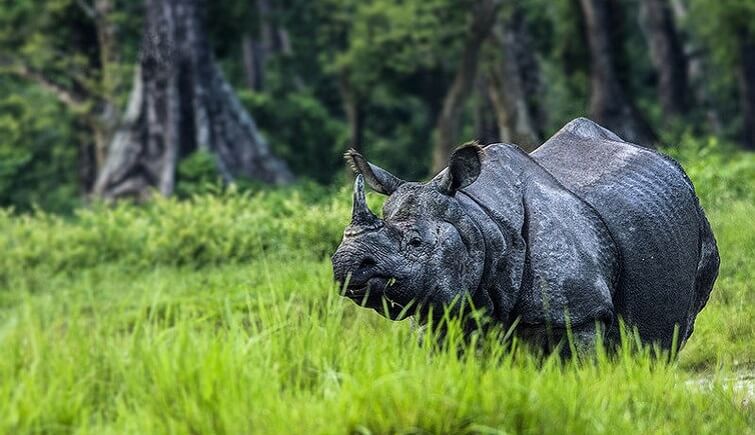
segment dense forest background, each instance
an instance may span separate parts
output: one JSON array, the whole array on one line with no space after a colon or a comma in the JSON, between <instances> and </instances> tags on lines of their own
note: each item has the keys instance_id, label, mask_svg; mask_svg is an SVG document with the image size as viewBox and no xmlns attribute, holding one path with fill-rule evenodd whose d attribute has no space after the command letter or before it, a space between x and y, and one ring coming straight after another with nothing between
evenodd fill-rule
<instances>
[{"instance_id":1,"label":"dense forest background","mask_svg":"<svg viewBox=\"0 0 755 435\"><path fill-rule=\"evenodd\" d=\"M645 146L694 152L703 146L755 148L755 2L751 0L363 0L1 0L0 5L0 206L22 211L36 207L62 213L93 199L144 198L152 192L183 196L233 183L249 189L294 183L338 184L346 174L340 155L352 146L407 179L423 178L442 167L450 150L468 140L513 142L530 151L574 117L588 116L627 139Z\"/></svg>"}]
</instances>

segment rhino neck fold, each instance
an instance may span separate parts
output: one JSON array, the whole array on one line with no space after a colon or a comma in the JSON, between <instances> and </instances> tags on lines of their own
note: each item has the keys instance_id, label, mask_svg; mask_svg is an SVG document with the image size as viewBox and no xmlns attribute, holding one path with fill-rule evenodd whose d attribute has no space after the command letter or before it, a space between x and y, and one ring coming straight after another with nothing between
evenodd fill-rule
<instances>
[{"instance_id":1,"label":"rhino neck fold","mask_svg":"<svg viewBox=\"0 0 755 435\"><path fill-rule=\"evenodd\" d=\"M510 316L518 296L523 265L514 264L517 260L516 256L506 257L506 252L519 249L521 237L518 231L502 220L500 215L491 210L469 193L465 191L457 192L457 198L465 211L480 231L485 249L485 260L479 287L473 295L476 304L486 307L494 318L503 322L507 327L510 322ZM506 260L513 260L513 263Z\"/></svg>"}]
</instances>

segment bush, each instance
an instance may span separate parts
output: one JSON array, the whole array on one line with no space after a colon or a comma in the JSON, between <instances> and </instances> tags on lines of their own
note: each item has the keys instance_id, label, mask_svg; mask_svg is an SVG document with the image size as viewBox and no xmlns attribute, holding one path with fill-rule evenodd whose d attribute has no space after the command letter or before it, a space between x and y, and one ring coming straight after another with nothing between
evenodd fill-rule
<instances>
[{"instance_id":1,"label":"bush","mask_svg":"<svg viewBox=\"0 0 755 435\"><path fill-rule=\"evenodd\" d=\"M24 212L38 207L57 212L69 212L78 202L76 166L77 152L76 146L72 142L75 138L74 131L70 128L71 120L54 101L49 100L43 92L30 87L24 87L4 77L0 78L0 207L13 207ZM11 88L17 93L10 92Z\"/></svg>"},{"instance_id":2,"label":"bush","mask_svg":"<svg viewBox=\"0 0 755 435\"><path fill-rule=\"evenodd\" d=\"M737 150L735 146L721 141L715 137L701 138L696 138L690 135L685 135L682 140L682 145L677 147L663 150L680 162L695 186L696 191L704 207L725 207L734 200L742 200L755 204L755 154L745 151Z\"/></svg>"},{"instance_id":3,"label":"bush","mask_svg":"<svg viewBox=\"0 0 755 435\"><path fill-rule=\"evenodd\" d=\"M182 169L193 182L185 182L187 199L158 198L146 205L122 203L113 207L100 205L79 209L69 217L38 211L19 216L8 210L0 211L0 279L32 270L46 270L54 273L113 262L136 268L148 268L157 265L182 265L196 267L248 261L271 254L319 260L333 252L349 219L351 194L347 187L335 191L310 183L284 189L260 190L256 185L223 187L203 176L206 160L200 154ZM671 154L682 162L695 185L705 207L720 213L736 200L751 204L755 202L755 155L742 152L730 152L714 138L706 141L689 140L683 150L671 150ZM383 197L376 194L369 194L373 210L379 210Z\"/></svg>"},{"instance_id":4,"label":"bush","mask_svg":"<svg viewBox=\"0 0 755 435\"><path fill-rule=\"evenodd\" d=\"M39 211L15 217L9 210L0 211L0 279L32 269L58 272L89 267L108 262L116 262L129 267L146 268L158 265L184 265L197 267L247 261L269 254L302 256L318 260L332 252L339 242L350 215L350 192L343 190L327 197L322 190L311 186L300 188L309 195L302 195L296 188L257 193L241 192L231 186L218 195L207 194L197 195L183 201L171 198L158 198L144 206L123 203L111 208L102 205L77 210L73 217L67 218Z\"/></svg>"}]
</instances>

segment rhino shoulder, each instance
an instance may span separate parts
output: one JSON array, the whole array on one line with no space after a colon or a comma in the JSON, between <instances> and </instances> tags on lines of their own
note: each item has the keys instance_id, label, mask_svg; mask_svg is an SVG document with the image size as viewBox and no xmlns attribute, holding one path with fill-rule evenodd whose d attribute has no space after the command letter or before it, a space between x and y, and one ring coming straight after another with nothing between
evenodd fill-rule
<instances>
[{"instance_id":1,"label":"rhino shoulder","mask_svg":"<svg viewBox=\"0 0 755 435\"><path fill-rule=\"evenodd\" d=\"M618 135L596 123L593 121L583 117L580 117L573 120L568 123L552 137L549 141L559 137L563 133L567 132L586 139L603 139L624 142Z\"/></svg>"}]
</instances>

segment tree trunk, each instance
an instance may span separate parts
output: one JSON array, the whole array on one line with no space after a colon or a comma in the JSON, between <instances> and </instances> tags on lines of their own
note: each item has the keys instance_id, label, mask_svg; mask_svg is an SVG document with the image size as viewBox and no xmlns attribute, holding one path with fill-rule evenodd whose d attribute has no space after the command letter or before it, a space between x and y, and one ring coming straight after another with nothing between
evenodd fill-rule
<instances>
[{"instance_id":1,"label":"tree trunk","mask_svg":"<svg viewBox=\"0 0 755 435\"><path fill-rule=\"evenodd\" d=\"M501 60L491 65L489 73L490 77L489 92L495 108L500 137L503 142L513 143L518 145L527 151L533 151L540 143L540 135L537 128L536 114L529 101L528 95L536 90L537 82L537 65L532 55L523 20L519 13L515 10L507 21L496 26L493 32L493 37L496 45L502 54Z\"/></svg>"},{"instance_id":2,"label":"tree trunk","mask_svg":"<svg viewBox=\"0 0 755 435\"><path fill-rule=\"evenodd\" d=\"M242 57L246 83L252 89L259 91L263 90L265 79L265 66L270 56L277 54L291 55L291 45L287 30L279 23L274 20L273 8L268 0L254 0L258 25L258 31L256 35L248 33L242 36Z\"/></svg>"},{"instance_id":3,"label":"tree trunk","mask_svg":"<svg viewBox=\"0 0 755 435\"><path fill-rule=\"evenodd\" d=\"M362 106L362 99L350 83L348 71L342 71L339 77L339 91L341 98L344 111L346 115L349 132L349 141L346 148L353 148L361 151L363 146L364 136L364 110Z\"/></svg>"},{"instance_id":4,"label":"tree trunk","mask_svg":"<svg viewBox=\"0 0 755 435\"><path fill-rule=\"evenodd\" d=\"M95 187L95 194L108 199L131 197L145 199L152 189L169 196L175 188L175 172L179 157L198 148L214 154L219 171L227 182L239 177L251 178L274 184L287 183L293 178L285 163L271 154L267 143L223 76L211 53L208 38L201 19L203 5L201 0L147 0L146 16L139 70L136 75L127 110L110 146L106 161Z\"/></svg>"},{"instance_id":5,"label":"tree trunk","mask_svg":"<svg viewBox=\"0 0 755 435\"><path fill-rule=\"evenodd\" d=\"M686 35L682 35L684 55L686 60L687 74L688 81L693 93L694 99L694 106L704 110L705 116L709 129L714 134L721 134L723 128L720 115L716 106L712 100L710 85L707 78L710 73L710 67L703 56L704 52L700 47L696 45L694 38L687 37ZM684 0L671 0L671 9L677 24L682 23L687 19L688 13L688 9ZM679 24L676 28L680 28Z\"/></svg>"},{"instance_id":6,"label":"tree trunk","mask_svg":"<svg viewBox=\"0 0 755 435\"><path fill-rule=\"evenodd\" d=\"M590 115L596 122L613 131L625 140L649 147L653 146L656 141L655 135L645 120L639 113L625 91L618 75L614 57L614 53L619 52L611 37L611 32L612 5L609 0L580 0L581 7L584 18L590 55Z\"/></svg>"},{"instance_id":7,"label":"tree trunk","mask_svg":"<svg viewBox=\"0 0 755 435\"><path fill-rule=\"evenodd\" d=\"M98 103L94 123L92 130L94 135L95 151L95 174L101 170L105 162L107 151L107 147L117 126L118 112L113 102L117 100L118 93L120 89L121 82L118 77L119 57L120 53L117 46L117 29L113 17L113 5L111 0L95 0L93 4L92 13L97 35L101 77L100 79L103 101Z\"/></svg>"},{"instance_id":8,"label":"tree trunk","mask_svg":"<svg viewBox=\"0 0 755 435\"><path fill-rule=\"evenodd\" d=\"M73 125L78 133L76 135L78 144L77 155L77 180L78 190L83 198L91 192L96 179L97 172L96 153L97 146L90 133L90 127L80 120L74 120Z\"/></svg>"},{"instance_id":9,"label":"tree trunk","mask_svg":"<svg viewBox=\"0 0 755 435\"><path fill-rule=\"evenodd\" d=\"M475 114L474 118L475 124L476 140L483 144L487 144L500 142L499 130L492 101L488 91L488 80L480 73L477 78L475 86L477 91L478 98L475 107Z\"/></svg>"},{"instance_id":10,"label":"tree trunk","mask_svg":"<svg viewBox=\"0 0 755 435\"><path fill-rule=\"evenodd\" d=\"M242 36L242 57L244 72L244 77L246 85L252 90L259 91L263 90L264 78L264 64L266 54L261 43L249 33Z\"/></svg>"},{"instance_id":11,"label":"tree trunk","mask_svg":"<svg viewBox=\"0 0 755 435\"><path fill-rule=\"evenodd\" d=\"M658 76L657 86L659 99L667 122L686 114L690 106L690 100L687 71L686 58L675 25L669 0L640 0L640 23L649 45L651 59Z\"/></svg>"},{"instance_id":12,"label":"tree trunk","mask_svg":"<svg viewBox=\"0 0 755 435\"><path fill-rule=\"evenodd\" d=\"M743 118L743 131L744 135L743 142L748 149L755 150L755 35L744 30L742 42L740 46L740 62L739 81L740 95Z\"/></svg>"},{"instance_id":13,"label":"tree trunk","mask_svg":"<svg viewBox=\"0 0 755 435\"><path fill-rule=\"evenodd\" d=\"M445 168L449 155L457 144L459 119L466 101L472 89L477 71L479 54L483 43L488 36L495 21L499 4L499 0L479 0L474 5L470 24L462 51L460 63L453 82L445 95L441 112L436 122L435 133L435 143L433 157L433 170L437 172Z\"/></svg>"}]
</instances>

